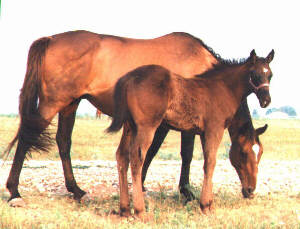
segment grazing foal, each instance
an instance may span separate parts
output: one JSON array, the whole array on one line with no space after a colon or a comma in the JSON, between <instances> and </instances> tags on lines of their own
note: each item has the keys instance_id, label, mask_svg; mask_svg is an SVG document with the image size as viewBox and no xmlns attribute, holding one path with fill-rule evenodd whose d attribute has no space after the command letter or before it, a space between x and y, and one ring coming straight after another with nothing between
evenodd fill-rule
<instances>
[{"instance_id":1,"label":"grazing foal","mask_svg":"<svg viewBox=\"0 0 300 229\"><path fill-rule=\"evenodd\" d=\"M265 107L272 101L269 92L269 83L272 75L270 71L266 72L273 57L272 51L267 58L257 57L253 49L248 59L240 63L231 62L218 64L213 69L193 78L187 79L173 73L161 66L155 65L142 66L128 73L117 82L114 93L114 111L113 120L107 132L117 132L123 125L127 138L122 138L117 153L117 158L120 187L120 214L124 216L130 215L127 173L129 161L131 165L133 188L133 203L136 216L143 217L145 209L141 178L142 168L147 150L151 144L156 130L162 122L174 129L187 131L200 135L204 156L204 178L200 202L201 210L207 214L212 208L213 199L212 188L212 177L216 162L216 153L224 131L230 124L241 103L250 93L254 92L259 100L261 107Z\"/></svg>"}]
</instances>

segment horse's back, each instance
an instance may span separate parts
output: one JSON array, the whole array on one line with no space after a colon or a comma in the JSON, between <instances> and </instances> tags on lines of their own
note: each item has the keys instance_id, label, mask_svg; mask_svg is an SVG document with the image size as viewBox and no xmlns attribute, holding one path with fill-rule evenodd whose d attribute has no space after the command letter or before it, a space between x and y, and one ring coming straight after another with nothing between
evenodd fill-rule
<instances>
[{"instance_id":1,"label":"horse's back","mask_svg":"<svg viewBox=\"0 0 300 229\"><path fill-rule=\"evenodd\" d=\"M172 71L186 77L192 77L193 75L201 73L212 67L217 61L216 57L207 48L202 41L186 33L172 33L157 38L149 39L138 39L126 38L108 35L98 34L86 31L72 31L51 36L51 41L47 53L46 59L49 63L48 67L54 72L58 69L67 71L74 75L74 71L78 71L86 69L81 75L88 74L87 70L94 75L104 77L105 82L112 79L116 79L135 68L144 65L154 64L163 66ZM77 62L84 69L76 67Z\"/></svg>"},{"instance_id":2,"label":"horse's back","mask_svg":"<svg viewBox=\"0 0 300 229\"><path fill-rule=\"evenodd\" d=\"M162 66L172 71L185 77L190 77L203 72L212 67L217 61L216 57L205 46L202 41L186 33L173 33L152 39L135 39L106 35L98 34L86 31L74 31L50 36L51 40L47 49L45 59L43 79L43 90L49 95L54 94L58 95L63 94L70 99L88 95L93 98L92 103L106 113L110 112L110 102L104 101L106 97L110 99L115 84L119 78L128 72L140 66L153 64ZM64 92L68 90L68 95Z\"/></svg>"}]
</instances>

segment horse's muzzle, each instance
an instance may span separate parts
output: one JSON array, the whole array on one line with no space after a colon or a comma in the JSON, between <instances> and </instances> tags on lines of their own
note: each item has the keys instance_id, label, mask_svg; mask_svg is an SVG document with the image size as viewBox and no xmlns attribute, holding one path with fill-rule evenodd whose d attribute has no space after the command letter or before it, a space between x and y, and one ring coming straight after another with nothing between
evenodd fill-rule
<instances>
[{"instance_id":1,"label":"horse's muzzle","mask_svg":"<svg viewBox=\"0 0 300 229\"><path fill-rule=\"evenodd\" d=\"M244 198L246 198L253 199L255 195L254 196L254 191L255 189L250 187L248 188L242 188L242 193Z\"/></svg>"}]
</instances>

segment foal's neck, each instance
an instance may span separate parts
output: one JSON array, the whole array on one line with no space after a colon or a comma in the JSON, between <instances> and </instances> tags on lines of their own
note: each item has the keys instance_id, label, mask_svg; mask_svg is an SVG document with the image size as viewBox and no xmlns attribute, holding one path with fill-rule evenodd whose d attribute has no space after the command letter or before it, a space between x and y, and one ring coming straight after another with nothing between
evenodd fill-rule
<instances>
[{"instance_id":1,"label":"foal's neck","mask_svg":"<svg viewBox=\"0 0 300 229\"><path fill-rule=\"evenodd\" d=\"M251 92L249 88L249 70L247 66L247 63L246 63L239 65L239 64L232 66L230 66L224 69L224 72L220 73L223 75L217 79L219 80L224 83L224 84L232 94L233 98L236 102L237 106L237 110L243 100L248 96Z\"/></svg>"}]
</instances>

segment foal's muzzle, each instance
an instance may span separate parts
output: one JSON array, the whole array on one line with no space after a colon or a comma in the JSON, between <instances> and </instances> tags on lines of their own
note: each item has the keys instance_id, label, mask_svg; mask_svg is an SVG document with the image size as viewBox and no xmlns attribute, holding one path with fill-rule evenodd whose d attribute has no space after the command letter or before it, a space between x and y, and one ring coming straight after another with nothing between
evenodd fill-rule
<instances>
[{"instance_id":1,"label":"foal's muzzle","mask_svg":"<svg viewBox=\"0 0 300 229\"><path fill-rule=\"evenodd\" d=\"M257 96L258 100L259 98L260 105L262 108L266 108L270 103L271 102L271 98L269 92L269 83L263 83L257 86L254 85L251 78L249 80L250 85L252 86L253 90Z\"/></svg>"},{"instance_id":2,"label":"foal's muzzle","mask_svg":"<svg viewBox=\"0 0 300 229\"><path fill-rule=\"evenodd\" d=\"M271 99L268 88L266 89L260 88L262 89L259 89L256 93L257 97L259 100L260 105L262 108L266 108L271 102Z\"/></svg>"}]
</instances>

